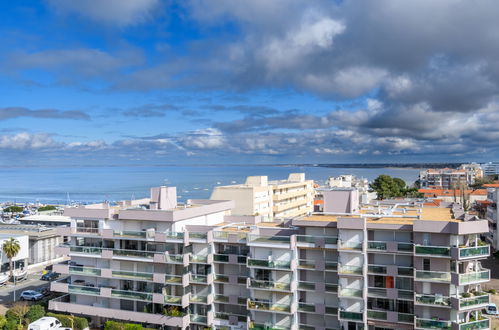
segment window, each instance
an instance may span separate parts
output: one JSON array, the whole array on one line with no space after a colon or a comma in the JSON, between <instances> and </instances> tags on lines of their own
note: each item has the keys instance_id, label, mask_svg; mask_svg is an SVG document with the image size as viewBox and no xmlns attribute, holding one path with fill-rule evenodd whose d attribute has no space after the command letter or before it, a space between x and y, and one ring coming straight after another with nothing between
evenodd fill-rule
<instances>
[{"instance_id":1,"label":"window","mask_svg":"<svg viewBox=\"0 0 499 330\"><path fill-rule=\"evenodd\" d=\"M385 288L385 281L384 276L374 276L374 287L383 288Z\"/></svg>"},{"instance_id":2,"label":"window","mask_svg":"<svg viewBox=\"0 0 499 330\"><path fill-rule=\"evenodd\" d=\"M403 277L397 277L396 280L396 287L397 289L406 290L411 290L413 289L412 280L411 278Z\"/></svg>"},{"instance_id":3,"label":"window","mask_svg":"<svg viewBox=\"0 0 499 330\"><path fill-rule=\"evenodd\" d=\"M430 266L430 259L423 259L423 270L428 271L430 271L431 267Z\"/></svg>"}]
</instances>

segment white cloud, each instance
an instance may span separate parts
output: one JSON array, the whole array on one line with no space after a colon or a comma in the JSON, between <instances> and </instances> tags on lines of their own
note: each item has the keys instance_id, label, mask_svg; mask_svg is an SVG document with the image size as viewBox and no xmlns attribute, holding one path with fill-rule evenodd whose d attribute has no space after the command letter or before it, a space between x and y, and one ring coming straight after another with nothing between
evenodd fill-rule
<instances>
[{"instance_id":1,"label":"white cloud","mask_svg":"<svg viewBox=\"0 0 499 330\"><path fill-rule=\"evenodd\" d=\"M51 7L57 12L64 15L71 14L77 14L89 19L99 22L121 26L137 24L145 21L152 15L152 11L160 4L160 0L46 0Z\"/></svg>"},{"instance_id":2,"label":"white cloud","mask_svg":"<svg viewBox=\"0 0 499 330\"><path fill-rule=\"evenodd\" d=\"M202 149L215 149L223 147L226 143L225 138L222 133L218 130L213 128L207 128L194 131L187 134L185 136L179 137L179 141L183 147L187 148Z\"/></svg>"},{"instance_id":3,"label":"white cloud","mask_svg":"<svg viewBox=\"0 0 499 330\"><path fill-rule=\"evenodd\" d=\"M49 134L41 133L31 134L24 132L13 135L4 135L0 136L0 149L12 149L16 150L39 149L48 148L57 146L57 143L53 140Z\"/></svg>"}]
</instances>

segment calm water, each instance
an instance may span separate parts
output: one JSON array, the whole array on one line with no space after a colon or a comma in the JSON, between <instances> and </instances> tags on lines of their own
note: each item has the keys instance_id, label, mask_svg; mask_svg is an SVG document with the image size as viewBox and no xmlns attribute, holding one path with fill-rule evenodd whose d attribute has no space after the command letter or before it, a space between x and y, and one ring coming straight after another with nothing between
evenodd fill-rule
<instances>
[{"instance_id":1,"label":"calm water","mask_svg":"<svg viewBox=\"0 0 499 330\"><path fill-rule=\"evenodd\" d=\"M99 202L105 200L113 201L123 199L148 197L150 187L162 185L176 186L180 200L202 198L209 198L213 187L219 184L224 185L243 182L248 175L268 175L270 179L285 179L290 172L305 172L307 178L322 183L329 177L344 174L352 174L372 180L380 174L386 174L404 179L408 184L417 179L418 169L372 168L337 168L282 166L144 166L142 167L81 167L59 168L0 168L0 201L32 202L37 200L46 203L65 203L68 199L81 202Z\"/></svg>"}]
</instances>

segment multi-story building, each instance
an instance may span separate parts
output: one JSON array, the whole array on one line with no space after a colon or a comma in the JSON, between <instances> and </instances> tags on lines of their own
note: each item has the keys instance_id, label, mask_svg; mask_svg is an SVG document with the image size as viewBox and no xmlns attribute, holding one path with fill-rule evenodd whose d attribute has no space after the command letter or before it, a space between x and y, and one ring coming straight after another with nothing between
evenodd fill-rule
<instances>
[{"instance_id":1,"label":"multi-story building","mask_svg":"<svg viewBox=\"0 0 499 330\"><path fill-rule=\"evenodd\" d=\"M367 179L363 178L359 178L353 175L341 175L337 177L329 177L326 183L326 187L335 189L340 188L355 188L358 192L359 202L365 204L369 203L373 200L377 198L377 192L370 192L369 183Z\"/></svg>"},{"instance_id":2,"label":"multi-story building","mask_svg":"<svg viewBox=\"0 0 499 330\"><path fill-rule=\"evenodd\" d=\"M481 163L481 167L483 171L484 176L494 176L499 174L499 162L490 162L482 164Z\"/></svg>"},{"instance_id":3,"label":"multi-story building","mask_svg":"<svg viewBox=\"0 0 499 330\"><path fill-rule=\"evenodd\" d=\"M489 319L482 319L479 311L489 302L489 295L482 292L480 285L490 279L490 271L481 267L480 260L489 256L489 246L482 243L477 236L488 230L487 221L466 215L458 206L435 208L408 201L385 202L375 205L363 205L351 214L314 214L277 222L259 222L260 216L230 216L231 201L194 200L188 205L175 205L173 189L154 188L150 199L123 203L115 206L97 205L67 209L65 213L71 217L71 227L64 229L71 238L70 244L59 248L71 257L71 262L55 266L55 270L70 276L69 280L52 282L52 290L67 294L50 302L49 309L92 316L97 323L109 318L146 324L151 328L280 329L460 329L489 329Z\"/></svg>"},{"instance_id":4,"label":"multi-story building","mask_svg":"<svg viewBox=\"0 0 499 330\"><path fill-rule=\"evenodd\" d=\"M486 240L491 244L493 249L497 251L499 248L499 234L497 226L498 221L499 217L499 213L497 205L499 201L499 184L496 183L492 184L487 184L483 185L487 188L487 204L486 217L488 221L489 230L486 236Z\"/></svg>"},{"instance_id":5,"label":"multi-story building","mask_svg":"<svg viewBox=\"0 0 499 330\"><path fill-rule=\"evenodd\" d=\"M454 169L449 168L437 169L427 169L423 171L420 171L419 180L421 188L450 189L454 189L465 188L475 183L475 179L480 178L481 176L481 172L474 168L464 167L466 168Z\"/></svg>"},{"instance_id":6,"label":"multi-story building","mask_svg":"<svg viewBox=\"0 0 499 330\"><path fill-rule=\"evenodd\" d=\"M235 215L258 215L262 217L263 221L271 221L278 219L290 218L307 214L313 211L313 203L314 195L313 180L305 180L305 173L291 173L287 180L282 180L268 181L268 176L252 176L247 178L245 184L222 186L215 187L211 196L211 200L232 200L236 203L232 213Z\"/></svg>"}]
</instances>

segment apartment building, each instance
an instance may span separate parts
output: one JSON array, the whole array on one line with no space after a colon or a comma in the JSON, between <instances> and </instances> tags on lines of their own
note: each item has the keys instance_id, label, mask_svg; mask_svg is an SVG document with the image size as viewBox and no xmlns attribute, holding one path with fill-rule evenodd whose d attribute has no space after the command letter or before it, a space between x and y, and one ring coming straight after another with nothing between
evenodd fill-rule
<instances>
[{"instance_id":1,"label":"apartment building","mask_svg":"<svg viewBox=\"0 0 499 330\"><path fill-rule=\"evenodd\" d=\"M481 167L485 176L494 176L499 174L499 162L489 162L481 164Z\"/></svg>"},{"instance_id":2,"label":"apartment building","mask_svg":"<svg viewBox=\"0 0 499 330\"><path fill-rule=\"evenodd\" d=\"M499 248L499 235L497 225L499 217L499 212L497 206L499 199L499 184L496 183L492 184L488 184L484 185L487 189L487 202L486 217L488 221L488 233L484 236L486 237L486 241L490 243L493 249L497 251Z\"/></svg>"},{"instance_id":3,"label":"apartment building","mask_svg":"<svg viewBox=\"0 0 499 330\"><path fill-rule=\"evenodd\" d=\"M276 219L293 218L291 217L301 216L313 211L314 188L312 180L305 180L305 173L291 173L286 180L281 180L269 181L267 176L251 176L247 178L245 184L222 186L215 187L211 196L211 200L232 200L236 203L232 213L235 215L258 215L262 217L263 221L272 221Z\"/></svg>"},{"instance_id":4,"label":"apartment building","mask_svg":"<svg viewBox=\"0 0 499 330\"><path fill-rule=\"evenodd\" d=\"M467 187L475 183L475 179L482 177L481 169L473 167L465 167L457 169L446 168L440 169L427 169L423 171L420 171L419 178L420 186L421 188L450 189L457 189L463 187Z\"/></svg>"},{"instance_id":5,"label":"apartment building","mask_svg":"<svg viewBox=\"0 0 499 330\"><path fill-rule=\"evenodd\" d=\"M452 202L456 203L463 204L463 195L464 197L464 201L471 205L479 201L483 201L487 200L487 189L448 189L450 190L442 189L419 189L418 192L422 193L425 198L433 199L437 199L444 202Z\"/></svg>"},{"instance_id":6,"label":"apartment building","mask_svg":"<svg viewBox=\"0 0 499 330\"><path fill-rule=\"evenodd\" d=\"M148 328L188 329L275 329L279 330L316 329L489 329L489 319L482 319L479 312L489 301L489 296L481 291L480 285L490 279L490 271L481 267L480 260L489 256L489 246L482 243L477 237L488 230L486 221L467 215L456 204L446 208L427 207L409 200L362 205L352 214L315 214L277 222L259 222L260 216L234 216L229 213L234 206L232 201L194 200L187 205L176 205L174 188L153 188L150 199L125 202L112 206L104 204L68 209L64 212L72 218L70 227L61 230L71 238L70 244L59 248L72 258L68 263L56 265L54 270L70 276L68 280L52 282L52 290L66 294L49 302L49 309L92 316L96 326L109 318L146 324Z\"/></svg>"}]
</instances>

